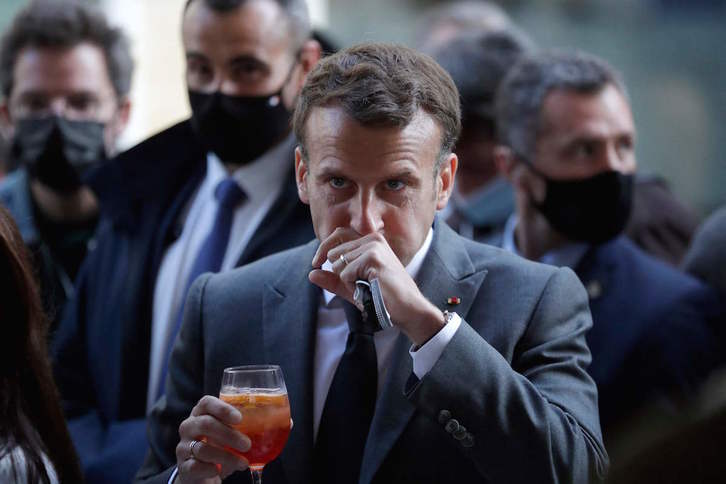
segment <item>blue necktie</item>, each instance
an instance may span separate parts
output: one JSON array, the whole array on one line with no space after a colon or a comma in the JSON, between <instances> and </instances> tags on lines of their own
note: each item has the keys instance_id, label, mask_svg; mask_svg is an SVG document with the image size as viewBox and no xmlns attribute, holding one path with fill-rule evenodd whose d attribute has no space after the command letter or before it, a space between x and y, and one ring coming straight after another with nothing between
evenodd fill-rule
<instances>
[{"instance_id":1,"label":"blue necktie","mask_svg":"<svg viewBox=\"0 0 726 484\"><path fill-rule=\"evenodd\" d=\"M175 322L174 330L170 337L163 362L162 371L157 392L157 398L164 394L164 388L168 370L168 362L173 344L182 324L184 305L187 293L194 280L205 272L218 272L221 267L226 251L231 229L232 222L235 210L246 198L245 193L232 178L227 178L219 182L215 190L215 197L218 201L218 207L213 226L209 234L202 245L192 266L185 286L184 295Z\"/></svg>"}]
</instances>

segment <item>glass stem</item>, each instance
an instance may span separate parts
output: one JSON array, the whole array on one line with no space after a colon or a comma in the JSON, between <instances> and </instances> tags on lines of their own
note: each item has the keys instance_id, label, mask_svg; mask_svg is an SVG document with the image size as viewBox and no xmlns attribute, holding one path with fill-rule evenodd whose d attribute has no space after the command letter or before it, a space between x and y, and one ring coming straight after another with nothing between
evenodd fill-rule
<instances>
[{"instance_id":1,"label":"glass stem","mask_svg":"<svg viewBox=\"0 0 726 484\"><path fill-rule=\"evenodd\" d=\"M262 469L254 470L251 469L252 483L253 484L262 484Z\"/></svg>"}]
</instances>

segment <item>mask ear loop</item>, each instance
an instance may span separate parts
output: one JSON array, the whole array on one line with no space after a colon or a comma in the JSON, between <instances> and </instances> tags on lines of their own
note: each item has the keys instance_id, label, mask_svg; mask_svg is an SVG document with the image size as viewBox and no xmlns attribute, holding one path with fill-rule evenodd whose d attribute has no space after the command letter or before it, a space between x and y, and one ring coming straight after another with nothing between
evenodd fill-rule
<instances>
[{"instance_id":1,"label":"mask ear loop","mask_svg":"<svg viewBox=\"0 0 726 484\"><path fill-rule=\"evenodd\" d=\"M268 105L271 107L275 107L281 103L282 99L282 92L285 87L290 81L295 68L300 61L300 55L303 49L299 48L296 52L293 58L293 62L279 90L268 98Z\"/></svg>"},{"instance_id":2,"label":"mask ear loop","mask_svg":"<svg viewBox=\"0 0 726 484\"><path fill-rule=\"evenodd\" d=\"M539 169L538 169L530 159L519 152L513 149L512 150L514 156L517 160L525 165L528 169L541 178L545 181L549 181L552 179L545 174Z\"/></svg>"},{"instance_id":3,"label":"mask ear loop","mask_svg":"<svg viewBox=\"0 0 726 484\"><path fill-rule=\"evenodd\" d=\"M549 185L552 180L550 177L543 173L540 169L536 168L529 158L517 151L512 148L511 149L517 162L521 163L527 167L530 171L542 179L545 183L545 185ZM534 207L540 210L542 206L542 202L539 203L534 200L531 193L528 196L530 200L530 204Z\"/></svg>"}]
</instances>

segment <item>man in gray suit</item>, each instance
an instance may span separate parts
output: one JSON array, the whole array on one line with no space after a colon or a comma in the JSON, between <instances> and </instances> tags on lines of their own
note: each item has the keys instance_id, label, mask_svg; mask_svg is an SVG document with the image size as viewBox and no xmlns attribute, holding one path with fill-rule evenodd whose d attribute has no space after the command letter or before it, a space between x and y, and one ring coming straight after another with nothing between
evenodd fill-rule
<instances>
[{"instance_id":1,"label":"man in gray suit","mask_svg":"<svg viewBox=\"0 0 726 484\"><path fill-rule=\"evenodd\" d=\"M236 409L216 398L225 366L278 363L285 375L294 424L282 455L264 467L264 483L586 482L604 477L608 463L599 428L596 387L585 371L591 357L584 340L591 323L585 291L570 270L544 266L462 238L434 216L451 196L458 160L451 150L460 130L459 96L450 77L431 58L399 46L363 43L324 59L311 73L297 103L293 124L299 143L295 162L299 197L310 207L317 240L225 274L200 276L190 291L184 322L172 354L166 391L149 418L150 453L136 478L141 482L233 482L249 482L242 473L249 463L224 448L246 452L254 442L231 427L243 418ZM393 327L377 331L360 326L360 313L352 308L355 280L378 281Z\"/></svg>"}]
</instances>

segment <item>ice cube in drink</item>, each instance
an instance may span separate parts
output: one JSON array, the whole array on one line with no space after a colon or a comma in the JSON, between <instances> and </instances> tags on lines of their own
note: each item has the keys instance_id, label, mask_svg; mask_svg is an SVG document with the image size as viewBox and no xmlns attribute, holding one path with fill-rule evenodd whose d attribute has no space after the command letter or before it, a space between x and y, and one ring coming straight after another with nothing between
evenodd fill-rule
<instances>
[{"instance_id":1,"label":"ice cube in drink","mask_svg":"<svg viewBox=\"0 0 726 484\"><path fill-rule=\"evenodd\" d=\"M251 469L260 469L279 455L284 447L290 432L290 407L287 393L283 390L274 390L264 389L223 387L220 393L220 399L236 407L242 413L242 422L234 427L251 439L251 447L249 451L241 453L233 449L228 450L247 459Z\"/></svg>"}]
</instances>

